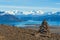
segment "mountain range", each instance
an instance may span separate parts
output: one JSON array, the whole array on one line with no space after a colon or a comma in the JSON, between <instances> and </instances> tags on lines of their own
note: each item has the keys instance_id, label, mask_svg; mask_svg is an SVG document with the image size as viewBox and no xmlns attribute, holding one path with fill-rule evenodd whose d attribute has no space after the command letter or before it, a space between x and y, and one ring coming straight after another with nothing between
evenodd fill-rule
<instances>
[{"instance_id":1,"label":"mountain range","mask_svg":"<svg viewBox=\"0 0 60 40\"><path fill-rule=\"evenodd\" d=\"M8 22L6 23L11 22L20 22L23 21L19 19L13 15L9 14L4 13L6 12L1 12L0 10L0 23L3 23Z\"/></svg>"},{"instance_id":2,"label":"mountain range","mask_svg":"<svg viewBox=\"0 0 60 40\"><path fill-rule=\"evenodd\" d=\"M54 13L53 12L42 12L42 11L36 12L36 11L32 11L30 12L29 10L28 12L18 11L15 12L15 11L12 11L12 12L11 11L0 11L0 22L16 22L17 21L17 22L20 21L21 22L23 20L23 21L27 21L27 20L33 20L33 21L42 21L42 20L46 19L47 21L60 21L60 12L59 11ZM24 14L24 13L26 13ZM25 15L26 14L26 15Z\"/></svg>"}]
</instances>

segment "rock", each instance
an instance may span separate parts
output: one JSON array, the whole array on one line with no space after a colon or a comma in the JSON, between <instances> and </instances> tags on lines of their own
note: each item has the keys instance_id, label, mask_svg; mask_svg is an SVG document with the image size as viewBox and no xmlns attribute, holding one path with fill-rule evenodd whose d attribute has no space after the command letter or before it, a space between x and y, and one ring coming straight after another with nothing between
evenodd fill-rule
<instances>
[{"instance_id":1,"label":"rock","mask_svg":"<svg viewBox=\"0 0 60 40\"><path fill-rule=\"evenodd\" d=\"M47 37L51 37L50 34L51 36L50 30L48 24L46 20L43 20L43 21L40 27L38 28L40 28L38 32L39 33L35 35L38 35L40 33L39 37L40 36Z\"/></svg>"},{"instance_id":2,"label":"rock","mask_svg":"<svg viewBox=\"0 0 60 40\"><path fill-rule=\"evenodd\" d=\"M39 32L43 34L50 33L50 30L48 24L46 20L43 20L43 21L40 27Z\"/></svg>"}]
</instances>

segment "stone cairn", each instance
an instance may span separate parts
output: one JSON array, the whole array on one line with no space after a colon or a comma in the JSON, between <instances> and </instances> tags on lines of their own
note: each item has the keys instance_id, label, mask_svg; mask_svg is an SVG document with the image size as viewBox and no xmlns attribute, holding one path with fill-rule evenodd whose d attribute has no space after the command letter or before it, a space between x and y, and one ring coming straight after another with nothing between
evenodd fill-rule
<instances>
[{"instance_id":1,"label":"stone cairn","mask_svg":"<svg viewBox=\"0 0 60 40\"><path fill-rule=\"evenodd\" d=\"M45 34L50 33L50 30L48 24L46 20L43 20L43 21L40 27L38 28L40 28L39 31L40 33Z\"/></svg>"},{"instance_id":2,"label":"stone cairn","mask_svg":"<svg viewBox=\"0 0 60 40\"><path fill-rule=\"evenodd\" d=\"M40 27L38 28L40 28L39 31L43 36L50 36L50 31L47 21L44 19Z\"/></svg>"},{"instance_id":3,"label":"stone cairn","mask_svg":"<svg viewBox=\"0 0 60 40\"><path fill-rule=\"evenodd\" d=\"M39 28L38 35L37 33L38 37L40 35L41 36L50 37L50 31L47 21L44 19L40 27Z\"/></svg>"}]
</instances>

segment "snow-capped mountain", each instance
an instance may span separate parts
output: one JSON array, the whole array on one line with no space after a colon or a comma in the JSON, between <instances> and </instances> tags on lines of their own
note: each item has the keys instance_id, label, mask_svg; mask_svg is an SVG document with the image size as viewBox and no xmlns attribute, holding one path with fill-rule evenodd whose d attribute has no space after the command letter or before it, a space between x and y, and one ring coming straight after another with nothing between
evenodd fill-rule
<instances>
[{"instance_id":1,"label":"snow-capped mountain","mask_svg":"<svg viewBox=\"0 0 60 40\"><path fill-rule=\"evenodd\" d=\"M28 20L40 21L44 19L46 19L51 21L57 21L58 18L58 22L60 20L60 12L58 11L57 12L44 12L40 10L37 10L37 11L36 10L32 10L32 11L2 11L2 12L0 12L0 16L4 16L7 15L6 17L1 17L1 18L7 18L7 16L8 16L8 18L11 20L10 18L11 18L15 20L15 18L18 18L19 21L21 19L21 20L25 20L26 22ZM10 17L10 15L13 15ZM14 16L14 17L11 17ZM9 17L10 17L10 18Z\"/></svg>"},{"instance_id":2,"label":"snow-capped mountain","mask_svg":"<svg viewBox=\"0 0 60 40\"><path fill-rule=\"evenodd\" d=\"M5 13L6 12L1 12L0 10L0 22L18 22L21 21L19 22L23 21L19 19L13 15Z\"/></svg>"},{"instance_id":3,"label":"snow-capped mountain","mask_svg":"<svg viewBox=\"0 0 60 40\"><path fill-rule=\"evenodd\" d=\"M27 15L20 16L19 15L17 17L24 20L34 20L34 21L40 21L45 19L49 21L60 21L60 12L43 12L42 14L40 13L39 15L36 11L32 11L32 13ZM34 15L33 14L34 14ZM37 14L38 14L38 15Z\"/></svg>"},{"instance_id":4,"label":"snow-capped mountain","mask_svg":"<svg viewBox=\"0 0 60 40\"><path fill-rule=\"evenodd\" d=\"M28 11L20 11L14 10L16 11L12 10L14 11L9 10L8 11L4 11L6 15L7 14L16 15L31 15L29 14L34 15L39 15L44 14L44 12L40 10L36 10ZM0 15L2 15L1 13ZM4 14L3 13L3 15L4 15Z\"/></svg>"},{"instance_id":5,"label":"snow-capped mountain","mask_svg":"<svg viewBox=\"0 0 60 40\"><path fill-rule=\"evenodd\" d=\"M45 12L41 10L34 10L26 11L14 10L10 10L6 11L0 11L0 15L10 14L11 15L27 15L25 16L30 15L41 15L39 16L44 15L60 15L60 12L59 11L53 12L54 11L50 12Z\"/></svg>"}]
</instances>

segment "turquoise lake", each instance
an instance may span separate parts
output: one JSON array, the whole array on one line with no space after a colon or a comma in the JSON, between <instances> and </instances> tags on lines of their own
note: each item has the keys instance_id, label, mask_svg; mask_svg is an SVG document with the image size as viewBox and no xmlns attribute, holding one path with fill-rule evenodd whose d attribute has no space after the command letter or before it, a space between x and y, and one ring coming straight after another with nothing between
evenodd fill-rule
<instances>
[{"instance_id":1,"label":"turquoise lake","mask_svg":"<svg viewBox=\"0 0 60 40\"><path fill-rule=\"evenodd\" d=\"M43 23L41 22L43 21L36 21L28 20L30 21L18 22L4 22L0 23L1 24L12 25L12 26L23 27L28 26L26 25L30 26L32 25L33 26L39 24ZM60 21L47 21L48 23L48 25L53 26L60 26Z\"/></svg>"}]
</instances>

